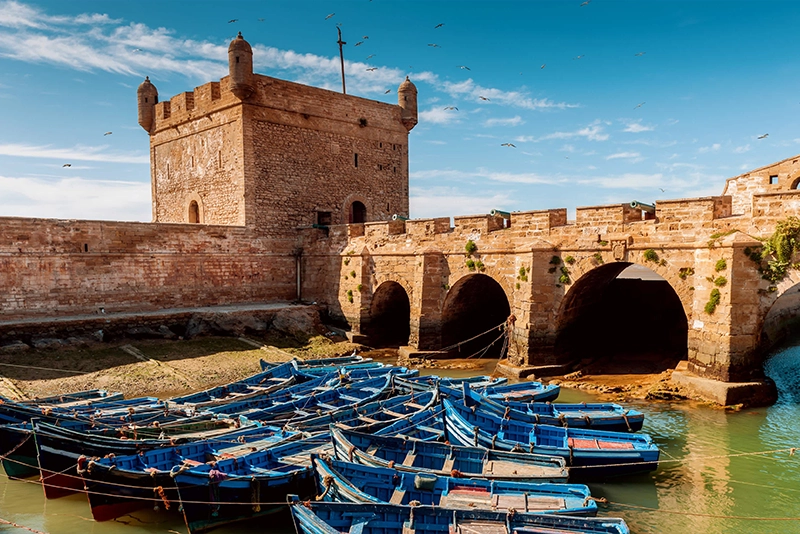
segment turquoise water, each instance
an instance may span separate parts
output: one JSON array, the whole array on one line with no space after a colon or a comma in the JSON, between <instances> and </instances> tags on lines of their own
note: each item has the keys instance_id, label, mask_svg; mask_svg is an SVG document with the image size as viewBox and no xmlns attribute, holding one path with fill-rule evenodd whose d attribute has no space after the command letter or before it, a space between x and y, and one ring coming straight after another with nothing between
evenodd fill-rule
<instances>
[{"instance_id":1,"label":"turquoise water","mask_svg":"<svg viewBox=\"0 0 800 534\"><path fill-rule=\"evenodd\" d=\"M654 474L590 484L594 496L608 498L609 505L600 505L602 515L623 516L635 533L670 533L741 534L758 532L784 534L800 532L800 450L792 457L785 449L800 447L800 345L778 352L767 364L767 372L778 385L780 397L776 406L731 413L698 405L675 403L635 403L634 407L646 413L645 431L651 435L662 450L662 464ZM85 496L79 495L46 502L39 486L31 482L9 481L0 475L0 518L52 534L98 534L183 533L187 530L177 515L147 510L106 523L93 522ZM250 524L241 524L215 530L217 534L268 532L294 532L286 517L271 516ZM595 401L591 394L574 390L564 390L559 401ZM0 525L0 532L26 533L30 531ZM752 454L763 451L782 451L766 454Z\"/></svg>"}]
</instances>

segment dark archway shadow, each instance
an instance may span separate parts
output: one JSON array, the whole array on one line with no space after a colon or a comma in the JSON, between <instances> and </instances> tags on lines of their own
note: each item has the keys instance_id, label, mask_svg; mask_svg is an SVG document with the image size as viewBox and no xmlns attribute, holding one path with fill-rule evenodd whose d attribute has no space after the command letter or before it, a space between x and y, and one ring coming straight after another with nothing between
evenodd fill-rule
<instances>
[{"instance_id":1,"label":"dark archway shadow","mask_svg":"<svg viewBox=\"0 0 800 534\"><path fill-rule=\"evenodd\" d=\"M381 284L376 290L372 297L369 315L369 321L363 326L364 334L368 336L370 345L377 348L398 347L408 345L410 334L410 300L403 286L397 282L389 281Z\"/></svg>"},{"instance_id":2,"label":"dark archway shadow","mask_svg":"<svg viewBox=\"0 0 800 534\"><path fill-rule=\"evenodd\" d=\"M480 336L449 351L452 357L470 357L474 356L492 358L500 357L504 347L502 329L494 328L504 324L510 314L509 301L501 285L489 276L481 274L472 274L461 279L449 290L444 303L442 315L442 347L446 348L463 342L481 334Z\"/></svg>"},{"instance_id":3,"label":"dark archway shadow","mask_svg":"<svg viewBox=\"0 0 800 534\"><path fill-rule=\"evenodd\" d=\"M617 262L597 267L577 280L562 302L558 315L555 348L555 357L559 363L582 362L584 367L593 374L642 374L657 373L675 367L679 361L686 358L688 350L688 322L680 298L668 282L649 269L642 266L626 271L633 263Z\"/></svg>"}]
</instances>

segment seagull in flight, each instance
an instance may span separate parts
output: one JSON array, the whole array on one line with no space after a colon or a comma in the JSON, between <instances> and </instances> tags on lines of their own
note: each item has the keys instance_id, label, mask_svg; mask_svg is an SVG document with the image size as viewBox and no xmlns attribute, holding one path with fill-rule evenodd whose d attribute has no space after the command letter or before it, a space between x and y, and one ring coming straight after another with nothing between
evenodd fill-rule
<instances>
[{"instance_id":1,"label":"seagull in flight","mask_svg":"<svg viewBox=\"0 0 800 534\"><path fill-rule=\"evenodd\" d=\"M103 135L106 136L110 135L114 132L110 131L105 132Z\"/></svg>"},{"instance_id":2,"label":"seagull in flight","mask_svg":"<svg viewBox=\"0 0 800 534\"><path fill-rule=\"evenodd\" d=\"M575 57L574 56L573 60L578 60L585 56L583 55L579 55Z\"/></svg>"},{"instance_id":3,"label":"seagull in flight","mask_svg":"<svg viewBox=\"0 0 800 534\"><path fill-rule=\"evenodd\" d=\"M227 22L230 24L230 23L234 23L238 21L238 19L231 19Z\"/></svg>"},{"instance_id":4,"label":"seagull in flight","mask_svg":"<svg viewBox=\"0 0 800 534\"><path fill-rule=\"evenodd\" d=\"M509 147L513 148L517 148L516 147L514 144L510 143L502 143L501 146Z\"/></svg>"},{"instance_id":5,"label":"seagull in flight","mask_svg":"<svg viewBox=\"0 0 800 534\"><path fill-rule=\"evenodd\" d=\"M375 67L369 67L371 68L367 68L366 71L373 72L371 71L375 71L379 68Z\"/></svg>"},{"instance_id":6,"label":"seagull in flight","mask_svg":"<svg viewBox=\"0 0 800 534\"><path fill-rule=\"evenodd\" d=\"M365 35L361 38L364 40L368 40L369 38L369 36L367 35Z\"/></svg>"},{"instance_id":7,"label":"seagull in flight","mask_svg":"<svg viewBox=\"0 0 800 534\"><path fill-rule=\"evenodd\" d=\"M637 109L643 106L646 102L642 102L638 104L632 109Z\"/></svg>"},{"instance_id":8,"label":"seagull in flight","mask_svg":"<svg viewBox=\"0 0 800 534\"><path fill-rule=\"evenodd\" d=\"M367 59L365 60L368 60L375 56L375 54L371 54L365 58Z\"/></svg>"},{"instance_id":9,"label":"seagull in flight","mask_svg":"<svg viewBox=\"0 0 800 534\"><path fill-rule=\"evenodd\" d=\"M335 16L335 13L332 13L328 14L325 18L325 20L328 20L334 16Z\"/></svg>"},{"instance_id":10,"label":"seagull in flight","mask_svg":"<svg viewBox=\"0 0 800 534\"><path fill-rule=\"evenodd\" d=\"M385 94L389 94L391 91L391 89L387 89L384 93Z\"/></svg>"},{"instance_id":11,"label":"seagull in flight","mask_svg":"<svg viewBox=\"0 0 800 534\"><path fill-rule=\"evenodd\" d=\"M482 96L479 96L480 99L484 101L490 101L490 99L486 97Z\"/></svg>"},{"instance_id":12,"label":"seagull in flight","mask_svg":"<svg viewBox=\"0 0 800 534\"><path fill-rule=\"evenodd\" d=\"M659 188L662 193L665 192L665 189L661 188Z\"/></svg>"},{"instance_id":13,"label":"seagull in flight","mask_svg":"<svg viewBox=\"0 0 800 534\"><path fill-rule=\"evenodd\" d=\"M580 4L580 7L588 6L590 4L591 0L587 0Z\"/></svg>"},{"instance_id":14,"label":"seagull in flight","mask_svg":"<svg viewBox=\"0 0 800 534\"><path fill-rule=\"evenodd\" d=\"M67 163L65 164L63 164L62 167L71 167L71 164Z\"/></svg>"},{"instance_id":15,"label":"seagull in flight","mask_svg":"<svg viewBox=\"0 0 800 534\"><path fill-rule=\"evenodd\" d=\"M361 45L365 42L364 41L360 41L354 44L355 47L356 45L356 47Z\"/></svg>"},{"instance_id":16,"label":"seagull in flight","mask_svg":"<svg viewBox=\"0 0 800 534\"><path fill-rule=\"evenodd\" d=\"M546 66L546 64L542 64L540 68L540 70L545 68Z\"/></svg>"},{"instance_id":17,"label":"seagull in flight","mask_svg":"<svg viewBox=\"0 0 800 534\"><path fill-rule=\"evenodd\" d=\"M444 24L445 23L441 23L437 24L434 28L435 29L437 29L443 26Z\"/></svg>"},{"instance_id":18,"label":"seagull in flight","mask_svg":"<svg viewBox=\"0 0 800 534\"><path fill-rule=\"evenodd\" d=\"M140 52L143 50L139 48L137 48L132 50L133 53Z\"/></svg>"},{"instance_id":19,"label":"seagull in flight","mask_svg":"<svg viewBox=\"0 0 800 534\"><path fill-rule=\"evenodd\" d=\"M260 22L264 22L266 20L263 18L258 18L257 20Z\"/></svg>"},{"instance_id":20,"label":"seagull in flight","mask_svg":"<svg viewBox=\"0 0 800 534\"><path fill-rule=\"evenodd\" d=\"M457 67L463 70L469 70L467 71L472 70L469 67L464 65L461 65Z\"/></svg>"},{"instance_id":21,"label":"seagull in flight","mask_svg":"<svg viewBox=\"0 0 800 534\"><path fill-rule=\"evenodd\" d=\"M444 110L454 110L458 111L458 108L454 106L447 106L449 107L445 107Z\"/></svg>"},{"instance_id":22,"label":"seagull in flight","mask_svg":"<svg viewBox=\"0 0 800 534\"><path fill-rule=\"evenodd\" d=\"M765 133L765 134L758 136L757 139L764 139L768 137L769 135L769 133Z\"/></svg>"},{"instance_id":23,"label":"seagull in flight","mask_svg":"<svg viewBox=\"0 0 800 534\"><path fill-rule=\"evenodd\" d=\"M642 56L646 54L646 52L639 52L634 55L636 56Z\"/></svg>"},{"instance_id":24,"label":"seagull in flight","mask_svg":"<svg viewBox=\"0 0 800 534\"><path fill-rule=\"evenodd\" d=\"M431 43L427 45L430 47L437 48L441 47L440 46L440 45L433 43Z\"/></svg>"}]
</instances>

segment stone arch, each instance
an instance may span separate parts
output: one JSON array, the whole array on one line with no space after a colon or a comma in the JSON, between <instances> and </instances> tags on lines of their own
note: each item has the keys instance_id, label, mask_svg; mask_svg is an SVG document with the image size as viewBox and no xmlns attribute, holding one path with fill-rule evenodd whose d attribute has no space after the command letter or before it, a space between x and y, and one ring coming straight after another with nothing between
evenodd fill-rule
<instances>
[{"instance_id":1,"label":"stone arch","mask_svg":"<svg viewBox=\"0 0 800 534\"><path fill-rule=\"evenodd\" d=\"M800 176L799 176L792 180L790 187L791 190L797 190L800 186Z\"/></svg>"},{"instance_id":2,"label":"stone arch","mask_svg":"<svg viewBox=\"0 0 800 534\"><path fill-rule=\"evenodd\" d=\"M186 203L186 221L190 223L206 223L202 198L196 193L192 193L187 196Z\"/></svg>"},{"instance_id":3,"label":"stone arch","mask_svg":"<svg viewBox=\"0 0 800 534\"><path fill-rule=\"evenodd\" d=\"M557 363L566 363L579 360L596 360L592 373L613 372L623 368L630 372L659 372L673 367L688 355L688 319L684 303L671 283L652 268L625 260L597 266L576 277L561 301L557 311L554 353ZM626 270L634 264L641 274Z\"/></svg>"},{"instance_id":4,"label":"stone arch","mask_svg":"<svg viewBox=\"0 0 800 534\"><path fill-rule=\"evenodd\" d=\"M800 275L795 271L790 270L786 279L777 285L777 289L773 294L771 303L761 306L762 313L757 326L758 341L757 345L755 367L759 367L768 352L792 336L800 333Z\"/></svg>"},{"instance_id":5,"label":"stone arch","mask_svg":"<svg viewBox=\"0 0 800 534\"><path fill-rule=\"evenodd\" d=\"M366 199L362 195L354 193L348 196L345 200L342 207L342 219L345 224L352 224L356 222L369 222L370 206ZM363 220L357 221L354 218L353 207L359 205L363 208Z\"/></svg>"},{"instance_id":6,"label":"stone arch","mask_svg":"<svg viewBox=\"0 0 800 534\"><path fill-rule=\"evenodd\" d=\"M442 309L442 346L446 347L465 342L449 352L455 356L469 357L479 354L484 357L500 357L503 347L502 331L498 329L488 331L504 323L511 313L510 301L502 285L488 275L478 273L467 275L459 279L447 292ZM489 347L488 351L481 353L485 347ZM464 342L476 336L472 341Z\"/></svg>"},{"instance_id":7,"label":"stone arch","mask_svg":"<svg viewBox=\"0 0 800 534\"><path fill-rule=\"evenodd\" d=\"M362 333L368 337L370 345L376 347L397 347L407 345L410 337L410 315L411 311L409 294L401 283L393 281L385 281L378 286L372 296L366 321L362 321Z\"/></svg>"}]
</instances>

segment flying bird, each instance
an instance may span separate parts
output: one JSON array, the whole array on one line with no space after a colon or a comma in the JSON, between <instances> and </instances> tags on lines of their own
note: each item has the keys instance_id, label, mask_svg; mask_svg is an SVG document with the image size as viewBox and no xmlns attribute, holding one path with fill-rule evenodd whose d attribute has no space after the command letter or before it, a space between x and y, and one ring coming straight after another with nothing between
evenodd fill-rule
<instances>
[{"instance_id":1,"label":"flying bird","mask_svg":"<svg viewBox=\"0 0 800 534\"><path fill-rule=\"evenodd\" d=\"M106 136L110 135L114 132L110 131L105 132L103 135Z\"/></svg>"},{"instance_id":2,"label":"flying bird","mask_svg":"<svg viewBox=\"0 0 800 534\"><path fill-rule=\"evenodd\" d=\"M642 102L638 104L632 109L637 109L643 106L646 102Z\"/></svg>"},{"instance_id":3,"label":"flying bird","mask_svg":"<svg viewBox=\"0 0 800 534\"><path fill-rule=\"evenodd\" d=\"M438 48L440 47L440 45L433 43L429 43L428 45L429 47Z\"/></svg>"},{"instance_id":4,"label":"flying bird","mask_svg":"<svg viewBox=\"0 0 800 534\"><path fill-rule=\"evenodd\" d=\"M587 0L580 4L580 7L588 6L590 4L591 0Z\"/></svg>"},{"instance_id":5,"label":"flying bird","mask_svg":"<svg viewBox=\"0 0 800 534\"><path fill-rule=\"evenodd\" d=\"M642 56L646 54L646 52L639 52L634 55L636 56Z\"/></svg>"},{"instance_id":6,"label":"flying bird","mask_svg":"<svg viewBox=\"0 0 800 534\"><path fill-rule=\"evenodd\" d=\"M665 192L665 189L661 188L659 188L662 193Z\"/></svg>"},{"instance_id":7,"label":"flying bird","mask_svg":"<svg viewBox=\"0 0 800 534\"><path fill-rule=\"evenodd\" d=\"M769 133L765 133L765 134L758 136L757 139L764 139L768 137L769 135Z\"/></svg>"},{"instance_id":8,"label":"flying bird","mask_svg":"<svg viewBox=\"0 0 800 534\"><path fill-rule=\"evenodd\" d=\"M264 22L266 20L263 18L258 18L257 20L260 22Z\"/></svg>"},{"instance_id":9,"label":"flying bird","mask_svg":"<svg viewBox=\"0 0 800 534\"><path fill-rule=\"evenodd\" d=\"M471 70L470 68L464 65L461 65L457 67L461 69L464 70Z\"/></svg>"},{"instance_id":10,"label":"flying bird","mask_svg":"<svg viewBox=\"0 0 800 534\"><path fill-rule=\"evenodd\" d=\"M445 23L441 23L437 24L434 28L435 29L437 29L443 26L444 24Z\"/></svg>"},{"instance_id":11,"label":"flying bird","mask_svg":"<svg viewBox=\"0 0 800 534\"><path fill-rule=\"evenodd\" d=\"M369 67L371 68L367 68L366 71L370 71L371 72L377 70L377 67Z\"/></svg>"},{"instance_id":12,"label":"flying bird","mask_svg":"<svg viewBox=\"0 0 800 534\"><path fill-rule=\"evenodd\" d=\"M578 60L585 56L583 55L579 55L575 57L574 56L573 60Z\"/></svg>"},{"instance_id":13,"label":"flying bird","mask_svg":"<svg viewBox=\"0 0 800 534\"><path fill-rule=\"evenodd\" d=\"M509 147L513 148L517 148L516 147L514 144L510 143L502 143L501 146Z\"/></svg>"},{"instance_id":14,"label":"flying bird","mask_svg":"<svg viewBox=\"0 0 800 534\"><path fill-rule=\"evenodd\" d=\"M359 46L363 44L364 42L365 41L360 41L356 43L355 42L354 46Z\"/></svg>"},{"instance_id":15,"label":"flying bird","mask_svg":"<svg viewBox=\"0 0 800 534\"><path fill-rule=\"evenodd\" d=\"M365 60L368 60L375 56L375 54L371 54L365 58L367 59Z\"/></svg>"},{"instance_id":16,"label":"flying bird","mask_svg":"<svg viewBox=\"0 0 800 534\"><path fill-rule=\"evenodd\" d=\"M332 13L328 14L325 18L325 20L327 20L333 17L334 15L335 17L335 13Z\"/></svg>"},{"instance_id":17,"label":"flying bird","mask_svg":"<svg viewBox=\"0 0 800 534\"><path fill-rule=\"evenodd\" d=\"M391 89L387 89L384 93L385 94L389 94L391 91Z\"/></svg>"},{"instance_id":18,"label":"flying bird","mask_svg":"<svg viewBox=\"0 0 800 534\"><path fill-rule=\"evenodd\" d=\"M486 97L482 96L479 96L480 99L484 101L490 101L490 99Z\"/></svg>"},{"instance_id":19,"label":"flying bird","mask_svg":"<svg viewBox=\"0 0 800 534\"><path fill-rule=\"evenodd\" d=\"M238 19L231 19L227 22L230 24L230 23L234 23L238 21Z\"/></svg>"},{"instance_id":20,"label":"flying bird","mask_svg":"<svg viewBox=\"0 0 800 534\"><path fill-rule=\"evenodd\" d=\"M62 167L71 167L71 164L67 163L65 164L63 164Z\"/></svg>"},{"instance_id":21,"label":"flying bird","mask_svg":"<svg viewBox=\"0 0 800 534\"><path fill-rule=\"evenodd\" d=\"M458 111L458 108L454 106L447 106L449 107L445 107L444 110L454 110Z\"/></svg>"},{"instance_id":22,"label":"flying bird","mask_svg":"<svg viewBox=\"0 0 800 534\"><path fill-rule=\"evenodd\" d=\"M139 48L137 48L132 50L133 53L139 52L143 51Z\"/></svg>"},{"instance_id":23,"label":"flying bird","mask_svg":"<svg viewBox=\"0 0 800 534\"><path fill-rule=\"evenodd\" d=\"M365 35L361 38L364 40L368 40L369 38L369 36L367 35Z\"/></svg>"},{"instance_id":24,"label":"flying bird","mask_svg":"<svg viewBox=\"0 0 800 534\"><path fill-rule=\"evenodd\" d=\"M546 64L542 64L540 68L540 70L545 68Z\"/></svg>"}]
</instances>

